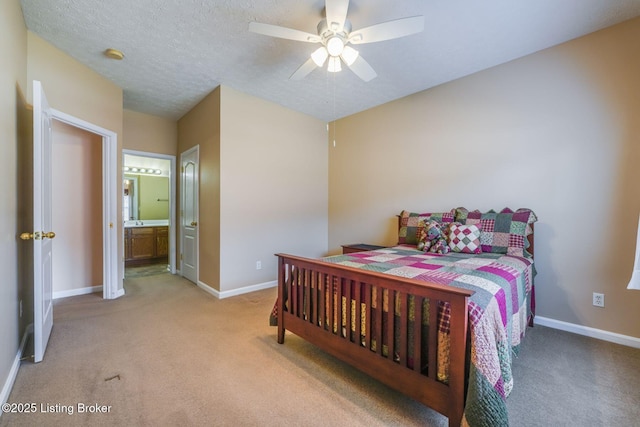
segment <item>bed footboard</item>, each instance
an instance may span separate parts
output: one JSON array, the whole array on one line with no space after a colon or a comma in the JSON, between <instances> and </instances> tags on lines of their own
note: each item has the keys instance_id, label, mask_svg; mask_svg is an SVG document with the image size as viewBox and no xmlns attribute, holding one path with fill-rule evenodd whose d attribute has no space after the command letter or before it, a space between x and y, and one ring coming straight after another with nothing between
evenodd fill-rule
<instances>
[{"instance_id":1,"label":"bed footboard","mask_svg":"<svg viewBox=\"0 0 640 427\"><path fill-rule=\"evenodd\" d=\"M374 378L430 407L448 417L450 425L460 425L464 409L466 384L468 313L468 299L474 292L466 290L383 274L315 260L282 254L278 254L278 343L284 343L286 329ZM446 305L446 315L441 309ZM446 340L441 339L446 332Z\"/></svg>"}]
</instances>

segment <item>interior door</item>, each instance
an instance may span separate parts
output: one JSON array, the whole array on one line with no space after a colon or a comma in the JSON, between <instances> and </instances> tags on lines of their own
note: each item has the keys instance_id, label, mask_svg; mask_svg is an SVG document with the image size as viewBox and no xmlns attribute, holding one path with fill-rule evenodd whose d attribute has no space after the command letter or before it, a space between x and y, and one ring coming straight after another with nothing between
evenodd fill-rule
<instances>
[{"instance_id":1,"label":"interior door","mask_svg":"<svg viewBox=\"0 0 640 427\"><path fill-rule=\"evenodd\" d=\"M181 272L182 276L197 284L198 276L198 169L198 146L181 154L181 233L182 237L181 246Z\"/></svg>"},{"instance_id":2,"label":"interior door","mask_svg":"<svg viewBox=\"0 0 640 427\"><path fill-rule=\"evenodd\" d=\"M56 236L52 231L52 164L51 160L52 146L52 115L40 82L33 81L33 157L34 161L33 170L33 233L31 233L34 243L34 362L42 361L53 326L52 269L52 239Z\"/></svg>"}]
</instances>

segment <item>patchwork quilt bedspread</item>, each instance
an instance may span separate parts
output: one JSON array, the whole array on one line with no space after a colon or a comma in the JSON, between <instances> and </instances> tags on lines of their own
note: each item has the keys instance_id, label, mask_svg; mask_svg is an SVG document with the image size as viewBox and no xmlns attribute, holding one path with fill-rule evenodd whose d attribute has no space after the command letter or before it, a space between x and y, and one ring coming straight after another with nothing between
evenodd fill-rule
<instances>
[{"instance_id":1,"label":"patchwork quilt bedspread","mask_svg":"<svg viewBox=\"0 0 640 427\"><path fill-rule=\"evenodd\" d=\"M518 350L526 328L528 316L528 297L533 283L533 261L528 258L489 253L471 254L451 253L444 255L421 252L409 246L400 246L373 251L353 253L324 258L327 262L440 284L454 286L474 291L469 304L469 323L471 335L471 360L464 422L472 426L488 426L509 425L505 401L513 386L511 370L511 360Z\"/></svg>"}]
</instances>

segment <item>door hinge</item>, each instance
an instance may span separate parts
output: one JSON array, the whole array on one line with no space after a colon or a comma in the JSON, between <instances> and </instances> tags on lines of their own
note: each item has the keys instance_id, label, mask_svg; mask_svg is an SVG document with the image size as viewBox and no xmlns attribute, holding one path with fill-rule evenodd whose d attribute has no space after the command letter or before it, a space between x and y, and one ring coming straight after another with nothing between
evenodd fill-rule
<instances>
[{"instance_id":1,"label":"door hinge","mask_svg":"<svg viewBox=\"0 0 640 427\"><path fill-rule=\"evenodd\" d=\"M183 255L181 252L180 257L181 262L183 259Z\"/></svg>"}]
</instances>

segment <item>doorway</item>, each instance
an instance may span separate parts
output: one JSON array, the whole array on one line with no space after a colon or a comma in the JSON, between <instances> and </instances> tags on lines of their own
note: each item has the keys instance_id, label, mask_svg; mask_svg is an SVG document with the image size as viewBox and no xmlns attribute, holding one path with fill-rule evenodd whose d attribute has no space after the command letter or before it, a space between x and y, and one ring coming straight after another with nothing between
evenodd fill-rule
<instances>
[{"instance_id":1,"label":"doorway","mask_svg":"<svg viewBox=\"0 0 640 427\"><path fill-rule=\"evenodd\" d=\"M54 241L55 255L52 259L52 283L53 299L102 291L103 269L102 200L102 138L96 134L56 120L52 120L52 144L51 148L52 168L51 190L52 194L52 220L57 236Z\"/></svg>"},{"instance_id":2,"label":"doorway","mask_svg":"<svg viewBox=\"0 0 640 427\"><path fill-rule=\"evenodd\" d=\"M124 224L123 233L125 278L167 272L176 274L175 203L175 156L124 149L122 153L122 215Z\"/></svg>"},{"instance_id":3,"label":"doorway","mask_svg":"<svg viewBox=\"0 0 640 427\"><path fill-rule=\"evenodd\" d=\"M102 173L101 190L101 215L93 220L99 223L102 236L102 293L104 299L114 299L124 295L121 277L118 273L118 253L116 220L117 216L117 183L118 175L116 175L117 165L117 134L111 131L55 109L50 108L51 118L55 121L92 134L101 142L100 146L101 156L100 165Z\"/></svg>"}]
</instances>

